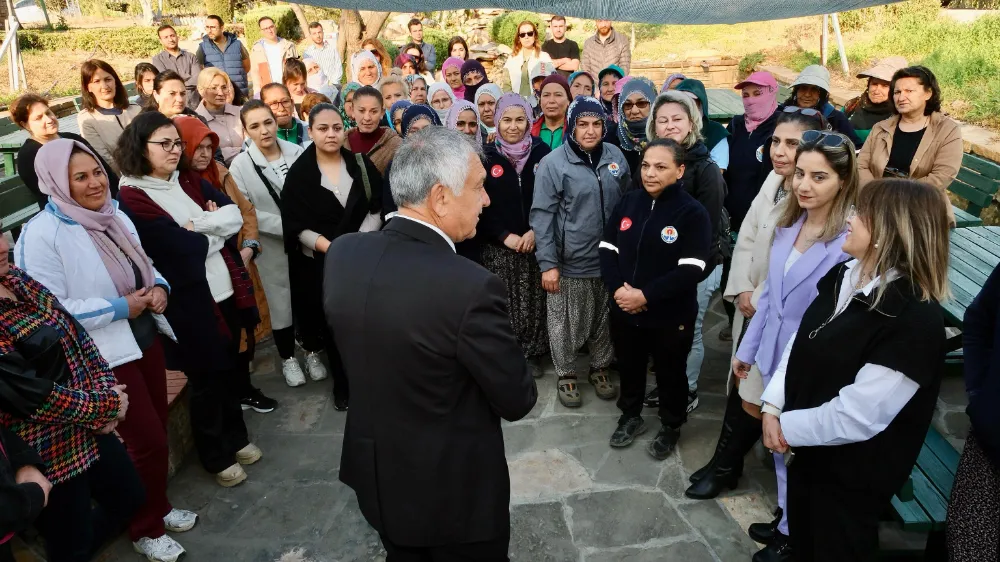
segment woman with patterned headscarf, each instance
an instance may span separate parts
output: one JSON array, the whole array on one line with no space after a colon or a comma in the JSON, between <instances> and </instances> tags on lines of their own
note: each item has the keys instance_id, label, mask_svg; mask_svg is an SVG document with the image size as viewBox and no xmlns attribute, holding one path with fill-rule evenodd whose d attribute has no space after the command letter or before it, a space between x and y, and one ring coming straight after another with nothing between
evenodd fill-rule
<instances>
[{"instance_id":1,"label":"woman with patterned headscarf","mask_svg":"<svg viewBox=\"0 0 1000 562\"><path fill-rule=\"evenodd\" d=\"M399 135L403 138L428 126L442 126L442 122L436 111L427 105L421 104L413 104L404 110L401 117ZM398 208L391 194L390 182L392 162L390 160L383 175L383 191L382 217L385 222L394 215Z\"/></svg>"},{"instance_id":2,"label":"woman with patterned headscarf","mask_svg":"<svg viewBox=\"0 0 1000 562\"><path fill-rule=\"evenodd\" d=\"M457 100L448 111L445 122L445 127L457 130L474 138L477 144L482 144L483 140L480 128L478 112L473 104L463 99L464 100Z\"/></svg>"},{"instance_id":3,"label":"woman with patterned headscarf","mask_svg":"<svg viewBox=\"0 0 1000 562\"><path fill-rule=\"evenodd\" d=\"M412 101L406 100L399 100L392 104L387 113L390 125L397 134L401 134L401 126L402 114L405 109L413 105Z\"/></svg>"},{"instance_id":4,"label":"woman with patterned headscarf","mask_svg":"<svg viewBox=\"0 0 1000 562\"><path fill-rule=\"evenodd\" d=\"M445 82L439 82L429 86L427 95L428 99L428 104L437 114L441 123L446 122L448 111L456 100L456 98L451 87Z\"/></svg>"},{"instance_id":5,"label":"woman with patterned headscarf","mask_svg":"<svg viewBox=\"0 0 1000 562\"><path fill-rule=\"evenodd\" d=\"M489 135L494 135L496 131L496 105L503 93L498 85L491 83L487 83L480 86L476 92L473 102L476 106L480 117L481 126L485 138L489 139Z\"/></svg>"},{"instance_id":6,"label":"woman with patterned headscarf","mask_svg":"<svg viewBox=\"0 0 1000 562\"><path fill-rule=\"evenodd\" d=\"M646 130L652 104L656 97L656 87L649 79L642 77L632 77L622 88L617 107L620 118L618 131L621 148L633 172L639 168L641 153L647 142Z\"/></svg>"},{"instance_id":7,"label":"woman with patterned headscarf","mask_svg":"<svg viewBox=\"0 0 1000 562\"><path fill-rule=\"evenodd\" d=\"M356 82L350 82L344 86L339 95L338 104L339 108L345 127L349 129L357 126L356 122L353 118L353 97L355 92L362 87L360 83Z\"/></svg>"},{"instance_id":8,"label":"woman with patterned headscarf","mask_svg":"<svg viewBox=\"0 0 1000 562\"><path fill-rule=\"evenodd\" d=\"M352 57L350 62L351 72L351 80L358 83L363 86L372 86L382 79L383 70L377 57L368 50L361 50Z\"/></svg>"},{"instance_id":9,"label":"woman with patterned headscarf","mask_svg":"<svg viewBox=\"0 0 1000 562\"><path fill-rule=\"evenodd\" d=\"M540 377L543 373L541 359L549 350L546 322L545 294L541 284L541 273L534 255L535 237L528 220L534 192L535 173L542 158L551 152L548 146L531 136L532 108L519 94L510 93L500 97L496 109L497 136L495 144L486 145L484 162L487 172L485 188L492 204L483 209L476 238L481 245L481 263L506 283L511 323L517 340L524 352L533 376Z\"/></svg>"}]
</instances>

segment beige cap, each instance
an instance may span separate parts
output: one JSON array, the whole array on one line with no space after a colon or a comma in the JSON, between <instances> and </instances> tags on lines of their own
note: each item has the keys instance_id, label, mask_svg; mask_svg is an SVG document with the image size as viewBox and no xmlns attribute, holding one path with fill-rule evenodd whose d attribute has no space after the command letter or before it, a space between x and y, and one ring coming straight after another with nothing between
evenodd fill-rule
<instances>
[{"instance_id":1,"label":"beige cap","mask_svg":"<svg viewBox=\"0 0 1000 562\"><path fill-rule=\"evenodd\" d=\"M891 82L892 78L896 71L897 71L909 65L907 59L901 56L896 56L883 59L872 67L859 73L856 78L865 78L869 77L878 79L887 82Z\"/></svg>"}]
</instances>

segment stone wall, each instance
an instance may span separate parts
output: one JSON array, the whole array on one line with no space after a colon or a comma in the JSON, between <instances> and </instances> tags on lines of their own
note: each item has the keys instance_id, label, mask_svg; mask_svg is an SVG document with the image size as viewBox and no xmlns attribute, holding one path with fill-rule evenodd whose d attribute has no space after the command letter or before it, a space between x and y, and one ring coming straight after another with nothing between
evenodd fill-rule
<instances>
[{"instance_id":1,"label":"stone wall","mask_svg":"<svg viewBox=\"0 0 1000 562\"><path fill-rule=\"evenodd\" d=\"M645 60L633 61L630 74L634 76L642 76L648 78L659 86L665 81L667 76L676 73L684 74L688 78L696 79L702 81L706 88L731 88L739 81L738 70L739 60L735 58L722 56L716 56L663 62L657 62Z\"/></svg>"}]
</instances>

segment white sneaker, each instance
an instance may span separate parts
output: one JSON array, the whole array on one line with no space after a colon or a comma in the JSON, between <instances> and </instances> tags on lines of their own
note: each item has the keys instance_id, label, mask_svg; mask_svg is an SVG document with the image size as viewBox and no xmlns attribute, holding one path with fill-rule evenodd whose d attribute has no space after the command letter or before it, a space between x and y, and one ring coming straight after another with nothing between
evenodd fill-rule
<instances>
[{"instance_id":1,"label":"white sneaker","mask_svg":"<svg viewBox=\"0 0 1000 562\"><path fill-rule=\"evenodd\" d=\"M303 385L306 383L305 376L295 356L287 359L283 360L282 369L286 382L291 387L295 387Z\"/></svg>"},{"instance_id":2,"label":"white sneaker","mask_svg":"<svg viewBox=\"0 0 1000 562\"><path fill-rule=\"evenodd\" d=\"M178 543L166 534L155 539L144 537L133 543L135 551L143 555L151 562L175 562L185 553L185 549Z\"/></svg>"},{"instance_id":3,"label":"white sneaker","mask_svg":"<svg viewBox=\"0 0 1000 562\"><path fill-rule=\"evenodd\" d=\"M239 463L235 463L223 471L216 474L216 479L218 484L224 487L232 487L237 485L246 480L247 474Z\"/></svg>"},{"instance_id":4,"label":"white sneaker","mask_svg":"<svg viewBox=\"0 0 1000 562\"><path fill-rule=\"evenodd\" d=\"M191 511L174 508L163 518L166 530L173 532L184 532L189 530L194 527L198 519L198 515Z\"/></svg>"},{"instance_id":5,"label":"white sneaker","mask_svg":"<svg viewBox=\"0 0 1000 562\"><path fill-rule=\"evenodd\" d=\"M321 360L318 352L311 352L306 355L306 369L313 381L320 381L328 377L326 369Z\"/></svg>"}]
</instances>

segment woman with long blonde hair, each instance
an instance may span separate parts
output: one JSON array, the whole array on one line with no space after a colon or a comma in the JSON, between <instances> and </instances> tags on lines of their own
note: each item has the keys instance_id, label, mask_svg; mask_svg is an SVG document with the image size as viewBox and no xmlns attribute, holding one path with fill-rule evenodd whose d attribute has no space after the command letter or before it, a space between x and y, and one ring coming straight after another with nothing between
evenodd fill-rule
<instances>
[{"instance_id":1,"label":"woman with long blonde hair","mask_svg":"<svg viewBox=\"0 0 1000 562\"><path fill-rule=\"evenodd\" d=\"M935 187L910 180L878 180L865 186L849 213L843 251L854 258L833 268L818 283L818 295L805 312L797 333L789 341L762 400L779 411L772 414L765 407L763 444L778 453L795 455L788 469L788 513L794 557L813 561L871 560L877 557L879 516L908 477L922 445L934 411L942 373L945 338L941 301L948 297L949 210Z\"/></svg>"}]
</instances>

